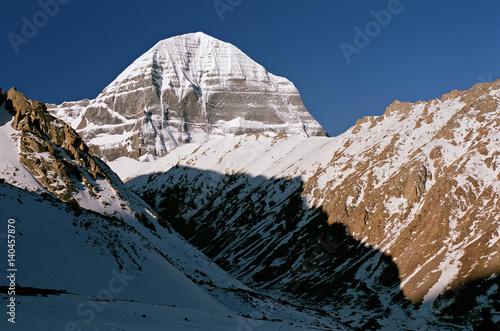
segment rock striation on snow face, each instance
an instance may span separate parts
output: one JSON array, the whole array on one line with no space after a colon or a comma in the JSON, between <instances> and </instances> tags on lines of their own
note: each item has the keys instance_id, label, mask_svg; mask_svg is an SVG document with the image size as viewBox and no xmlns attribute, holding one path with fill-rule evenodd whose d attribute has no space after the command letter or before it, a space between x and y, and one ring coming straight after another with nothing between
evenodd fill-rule
<instances>
[{"instance_id":1,"label":"rock striation on snow face","mask_svg":"<svg viewBox=\"0 0 500 331\"><path fill-rule=\"evenodd\" d=\"M214 137L240 135L249 133L286 134L299 134L305 136L327 136L326 132L307 111L295 86L287 79L273 75L234 46L199 32L175 37L161 41L135 61L93 100L84 100L77 102L66 102L58 106L50 106L51 113L74 127L97 155L111 161L123 156L139 159L149 159L163 156L177 147L186 143L202 143Z\"/></svg>"}]
</instances>

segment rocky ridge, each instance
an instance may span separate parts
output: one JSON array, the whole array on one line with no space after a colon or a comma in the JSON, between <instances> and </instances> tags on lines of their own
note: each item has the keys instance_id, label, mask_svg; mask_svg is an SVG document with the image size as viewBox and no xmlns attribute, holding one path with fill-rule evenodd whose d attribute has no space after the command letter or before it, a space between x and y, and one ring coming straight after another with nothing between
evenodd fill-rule
<instances>
[{"instance_id":1,"label":"rocky ridge","mask_svg":"<svg viewBox=\"0 0 500 331\"><path fill-rule=\"evenodd\" d=\"M467 91L454 91L438 99L413 104L394 102L381 117L362 118L345 136L340 149L335 152L326 169L320 170L305 183L305 191L314 197L311 201L313 205L321 205L329 215L329 224L340 222L348 226L353 236L392 256L399 269L402 289L406 296L416 302L435 299L442 292L478 279L483 279L500 272L499 238L500 230L499 214L500 190L498 168L500 164L500 140L496 129L500 123L500 80L493 83L477 84ZM337 183L318 190L317 181L326 178L329 166L344 174L342 179L331 178L329 183ZM373 142L367 144L366 137L371 137Z\"/></svg>"},{"instance_id":2,"label":"rocky ridge","mask_svg":"<svg viewBox=\"0 0 500 331\"><path fill-rule=\"evenodd\" d=\"M405 297L418 304L435 309L428 321L443 318L463 322L469 314L476 323L498 323L500 307L493 303L498 295L498 275L500 271L499 159L500 139L497 128L500 123L500 80L493 83L477 84L467 91L454 91L439 99L411 104L396 101L388 107L383 116L363 118L344 134L334 138L269 137L257 135L208 142L196 148L186 148L152 163L138 167L128 183L192 243L237 277L254 286L272 291L288 292L299 274L307 279L306 291L293 294L314 303L320 298L337 310L347 302L354 302L353 311L379 290L388 295L380 304L379 324L389 313L382 308L405 305L398 299L400 287ZM321 224L339 224L345 226L351 238L389 257L389 261L368 253L356 256L355 245L341 245L338 258L333 252L333 262L321 260L314 268L305 262L311 259L318 236L336 235L322 229ZM353 266L354 276L346 277L342 266ZM119 160L111 166L119 169L127 160ZM396 282L390 275L393 265L397 271ZM489 298L486 304L481 303L481 294ZM452 317L454 309L464 315ZM444 317L442 308L451 316ZM350 316L350 322L360 319Z\"/></svg>"},{"instance_id":3,"label":"rocky ridge","mask_svg":"<svg viewBox=\"0 0 500 331\"><path fill-rule=\"evenodd\" d=\"M6 93L0 91L3 101L0 105L12 116L10 123L15 132L7 139L12 139L16 143L20 165L32 175L35 182L45 189L40 193L47 193L64 202L76 205L106 215L111 215L118 218L134 220L154 231L159 225L168 227L166 223L148 209L150 208L134 194L127 189L118 177L103 161L96 157L75 130L67 124L49 114L44 103L28 99L13 87ZM41 191L30 185L13 182L11 178L6 178L6 180L19 187L35 191ZM15 176L21 170L17 168L10 176Z\"/></svg>"},{"instance_id":4,"label":"rocky ridge","mask_svg":"<svg viewBox=\"0 0 500 331\"><path fill-rule=\"evenodd\" d=\"M65 202L77 203L71 194L77 192L76 183L72 176L77 176L76 181L84 183L90 190L96 194L98 189L89 182L86 178L110 180L107 173L101 168L100 161L96 158L76 132L68 125L62 121L55 118L48 113L45 105L39 101L28 100L25 96L12 87L6 95L7 102L6 109L15 115L11 126L20 133L20 160L50 192Z\"/></svg>"}]
</instances>

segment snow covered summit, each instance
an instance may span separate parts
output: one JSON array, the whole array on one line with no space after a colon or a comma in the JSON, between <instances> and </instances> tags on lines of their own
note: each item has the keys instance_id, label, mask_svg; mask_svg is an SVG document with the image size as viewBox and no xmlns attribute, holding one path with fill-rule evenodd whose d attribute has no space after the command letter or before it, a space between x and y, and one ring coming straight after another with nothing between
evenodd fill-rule
<instances>
[{"instance_id":1,"label":"snow covered summit","mask_svg":"<svg viewBox=\"0 0 500 331\"><path fill-rule=\"evenodd\" d=\"M95 99L64 103L50 108L51 113L73 126L96 154L110 161L122 156L126 156L141 160L161 157L177 147L186 143L203 143L214 137L240 135L250 133L257 133L311 136L326 136L326 132L307 111L295 86L287 79L273 75L234 46L198 32L170 38L159 42L130 65Z\"/></svg>"}]
</instances>

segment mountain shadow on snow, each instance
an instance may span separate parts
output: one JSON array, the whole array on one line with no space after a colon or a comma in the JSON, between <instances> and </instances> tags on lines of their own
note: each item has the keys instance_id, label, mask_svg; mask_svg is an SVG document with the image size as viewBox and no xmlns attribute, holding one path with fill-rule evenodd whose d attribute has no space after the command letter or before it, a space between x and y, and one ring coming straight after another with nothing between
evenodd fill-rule
<instances>
[{"instance_id":1,"label":"mountain shadow on snow","mask_svg":"<svg viewBox=\"0 0 500 331\"><path fill-rule=\"evenodd\" d=\"M155 173L136 177L127 183L182 235L224 269L251 287L297 304L317 307L332 314L351 327L376 328L392 325L399 320L402 326L414 323L455 323L449 317L456 314L452 307L447 310L429 311L433 318L426 316L428 306L414 305L401 293L398 269L389 256L353 238L342 224L327 225L328 216L319 208L311 208L306 205L302 196L304 184L300 177L286 178L268 178L238 173L228 175L177 165L165 173ZM463 305L465 296L457 295L450 297L443 296L434 302L437 308L446 298L448 307Z\"/></svg>"}]
</instances>

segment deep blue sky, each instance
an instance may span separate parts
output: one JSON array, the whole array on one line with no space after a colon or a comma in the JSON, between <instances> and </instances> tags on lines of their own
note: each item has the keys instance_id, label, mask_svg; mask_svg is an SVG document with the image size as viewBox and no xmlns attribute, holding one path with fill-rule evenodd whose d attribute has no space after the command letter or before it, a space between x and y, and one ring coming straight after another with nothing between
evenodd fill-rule
<instances>
[{"instance_id":1,"label":"deep blue sky","mask_svg":"<svg viewBox=\"0 0 500 331\"><path fill-rule=\"evenodd\" d=\"M7 36L10 31L22 37L23 17L31 22L41 8L37 0L2 2L0 26L0 58L2 65L0 76L0 88L5 89L15 86L30 98L52 103L94 97L134 60L160 40L179 34L201 31L235 45L272 73L287 77L297 86L308 109L332 136L338 135L354 124L358 118L368 115L381 115L392 100L413 101L433 99L454 89L467 89L479 81L500 79L500 1L492 0L463 1L401 0L398 7L395 0L360 1L240 0L222 0L218 2L235 4L232 11L226 11L221 22L212 0L142 1L116 0L106 1L58 0L69 3L60 6L59 12L43 26L43 15L36 16L41 26L36 35L26 39L27 44L19 44L17 55ZM354 46L355 26L364 31L367 24L373 29L370 43L351 56L351 63L347 63L339 45L344 42ZM390 23L376 31L371 13L386 9L394 5Z\"/></svg>"}]
</instances>

